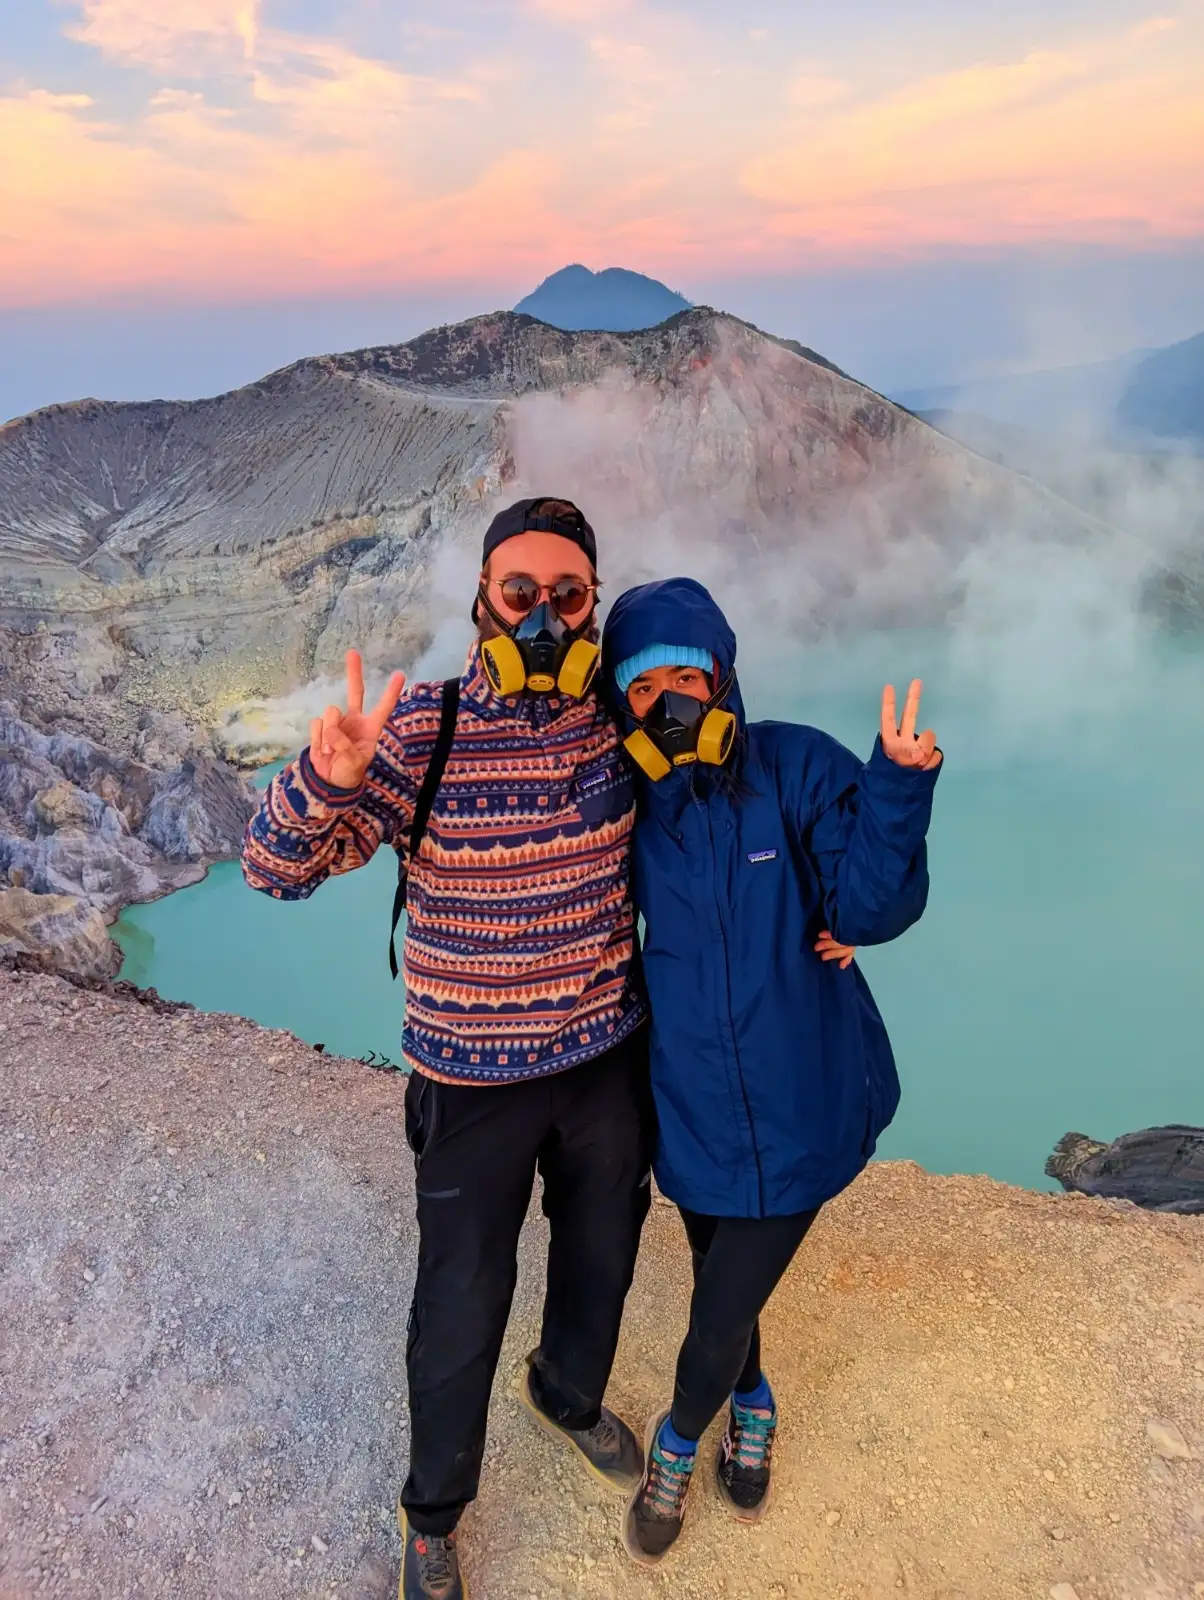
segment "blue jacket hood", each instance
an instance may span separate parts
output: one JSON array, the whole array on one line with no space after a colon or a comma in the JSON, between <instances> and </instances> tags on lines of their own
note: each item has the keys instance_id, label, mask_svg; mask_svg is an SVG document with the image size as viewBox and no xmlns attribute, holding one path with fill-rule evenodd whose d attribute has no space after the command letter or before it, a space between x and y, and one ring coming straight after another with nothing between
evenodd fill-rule
<instances>
[{"instance_id":1,"label":"blue jacket hood","mask_svg":"<svg viewBox=\"0 0 1204 1600\"><path fill-rule=\"evenodd\" d=\"M625 732L636 723L625 698L617 689L614 672L621 663L654 642L708 650L716 659L722 677L733 671L736 658L736 637L721 609L704 586L691 578L675 577L631 588L617 598L605 624L602 642L602 663L607 695ZM746 721L738 684L734 680L724 707L734 713L742 731Z\"/></svg>"}]
</instances>

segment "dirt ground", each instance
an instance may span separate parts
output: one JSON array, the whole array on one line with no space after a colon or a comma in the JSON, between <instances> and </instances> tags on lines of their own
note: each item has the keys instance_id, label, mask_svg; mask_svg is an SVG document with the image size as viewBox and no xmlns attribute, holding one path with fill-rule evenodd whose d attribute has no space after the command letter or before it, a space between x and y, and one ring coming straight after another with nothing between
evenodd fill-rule
<instances>
[{"instance_id":1,"label":"dirt ground","mask_svg":"<svg viewBox=\"0 0 1204 1600\"><path fill-rule=\"evenodd\" d=\"M0 971L0 1597L392 1600L400 1551L392 1511L407 1452L403 1349L415 1240L412 1174L402 1135L401 1081L235 1019L157 1010L130 997L84 992L55 977ZM685 1532L672 1561L651 1576L631 1567L616 1542L621 1506L530 1424L506 1390L513 1367L536 1338L544 1225L533 1209L495 1404L481 1497L465 1519L463 1549L474 1600L626 1600L630 1597L822 1597L828 1600L1195 1600L1204 1594L1204 1219L1159 1217L1076 1197L1034 1195L977 1178L932 1178L911 1164L877 1163L822 1216L763 1320L766 1362L783 1410L773 1512L754 1530L730 1522L701 1470ZM687 1307L688 1258L675 1212L658 1204L649 1223L609 1398L637 1426L666 1398Z\"/></svg>"}]
</instances>

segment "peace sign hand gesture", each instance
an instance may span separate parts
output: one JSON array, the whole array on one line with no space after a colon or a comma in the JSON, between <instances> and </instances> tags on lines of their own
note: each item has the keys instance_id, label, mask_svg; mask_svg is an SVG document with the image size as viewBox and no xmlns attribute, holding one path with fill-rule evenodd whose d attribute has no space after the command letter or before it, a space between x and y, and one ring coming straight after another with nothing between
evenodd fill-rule
<instances>
[{"instance_id":1,"label":"peace sign hand gesture","mask_svg":"<svg viewBox=\"0 0 1204 1600\"><path fill-rule=\"evenodd\" d=\"M897 724L895 691L893 685L884 686L881 709L881 739L885 754L898 765L921 770L931 770L938 766L943 758L936 746L936 736L932 729L927 729L917 735L915 731L919 710L923 680L915 679L910 683L901 724Z\"/></svg>"},{"instance_id":2,"label":"peace sign hand gesture","mask_svg":"<svg viewBox=\"0 0 1204 1600\"><path fill-rule=\"evenodd\" d=\"M380 736L405 684L404 673L394 673L380 699L369 712L363 710L364 688L362 660L358 652L351 649L346 655L348 710L344 712L334 705L329 706L322 717L311 720L309 755L310 761L319 778L337 788L359 789L374 755Z\"/></svg>"}]
</instances>

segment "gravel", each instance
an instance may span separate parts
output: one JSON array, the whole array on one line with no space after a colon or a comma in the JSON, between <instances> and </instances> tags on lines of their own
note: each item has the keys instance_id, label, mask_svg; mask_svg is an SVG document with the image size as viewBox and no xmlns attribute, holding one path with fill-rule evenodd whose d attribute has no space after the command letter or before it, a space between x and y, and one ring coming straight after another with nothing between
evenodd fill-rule
<instances>
[{"instance_id":1,"label":"gravel","mask_svg":"<svg viewBox=\"0 0 1204 1600\"><path fill-rule=\"evenodd\" d=\"M407 1458L404 1344L415 1244L412 1173L402 1134L402 1081L237 1019L174 1008L156 998L9 965L0 977L0 1600L46 1594L101 1599L393 1600L399 1552L393 1506ZM507 1390L512 1371L537 1334L544 1222L533 1205L493 1413L482 1496L464 1520L463 1555L478 1600L623 1600L635 1596L973 1600L1196 1600L1204 1567L1204 1219L1156 1215L1071 1195L1036 1195L977 1178L932 1178L910 1163L877 1163L822 1216L762 1321L767 1363L782 1408L773 1511L752 1529L729 1521L702 1469L679 1550L660 1572L636 1572L616 1543L621 1506L526 1420ZM649 1222L609 1400L638 1427L667 1394L687 1308L689 1259L673 1209L656 1205Z\"/></svg>"}]
</instances>

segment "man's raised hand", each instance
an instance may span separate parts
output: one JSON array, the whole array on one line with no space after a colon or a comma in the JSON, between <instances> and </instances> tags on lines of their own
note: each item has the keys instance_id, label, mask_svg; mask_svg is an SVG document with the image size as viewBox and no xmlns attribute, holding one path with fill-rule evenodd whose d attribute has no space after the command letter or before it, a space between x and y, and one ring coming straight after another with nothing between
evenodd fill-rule
<instances>
[{"instance_id":1,"label":"man's raised hand","mask_svg":"<svg viewBox=\"0 0 1204 1600\"><path fill-rule=\"evenodd\" d=\"M346 653L347 689L347 711L331 704L322 717L311 720L309 754L310 761L319 778L336 788L355 789L360 787L374 755L383 729L397 702L405 683L404 673L394 673L378 702L366 713L363 708L364 688L362 659L357 651L351 650Z\"/></svg>"},{"instance_id":2,"label":"man's raised hand","mask_svg":"<svg viewBox=\"0 0 1204 1600\"><path fill-rule=\"evenodd\" d=\"M893 685L884 686L881 708L881 739L885 754L895 763L904 767L931 770L940 764L943 755L936 747L936 736L932 729L927 729L917 735L916 731L922 688L922 680L916 679L910 683L901 724L897 721L895 691Z\"/></svg>"}]
</instances>

